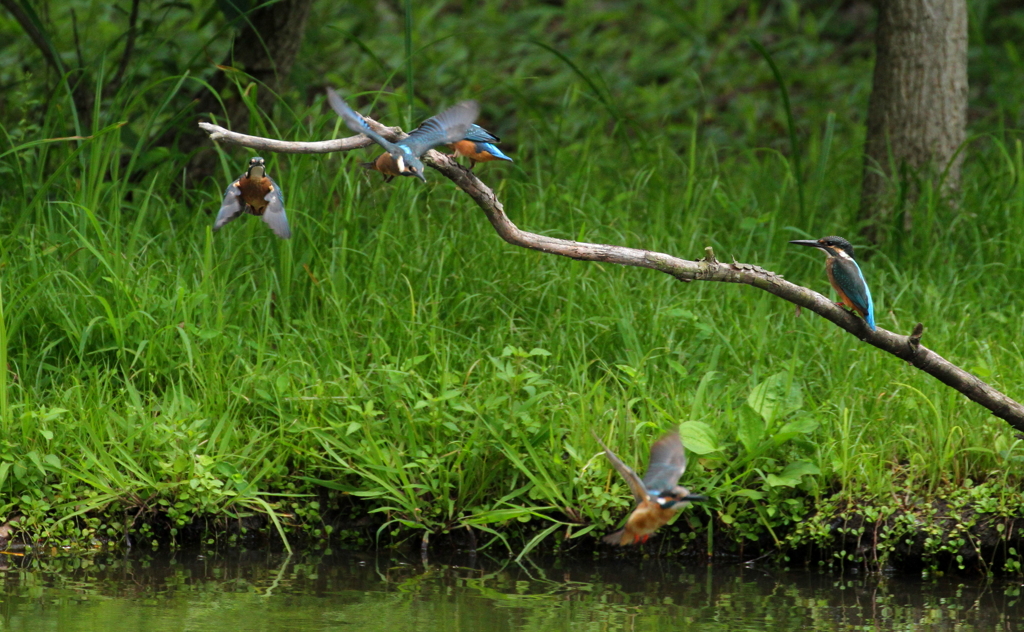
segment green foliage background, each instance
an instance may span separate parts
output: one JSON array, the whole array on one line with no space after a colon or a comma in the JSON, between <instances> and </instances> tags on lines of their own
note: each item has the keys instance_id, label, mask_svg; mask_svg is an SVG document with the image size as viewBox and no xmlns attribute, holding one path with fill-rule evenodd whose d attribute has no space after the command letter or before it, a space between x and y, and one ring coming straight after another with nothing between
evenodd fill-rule
<instances>
[{"instance_id":1,"label":"green foliage background","mask_svg":"<svg viewBox=\"0 0 1024 632\"><path fill-rule=\"evenodd\" d=\"M499 239L469 199L437 175L385 185L356 166L375 154L267 156L270 172L283 187L294 238L279 242L254 218L242 218L213 237L209 228L225 184L241 171L249 151L225 145L217 177L192 185L182 175L189 157L154 142L170 125L195 123L183 110L229 49L232 28L215 8L199 2L145 5L136 54L116 95L92 89L91 119L79 119L68 89L7 15L0 15L0 175L0 263L3 318L0 343L0 512L34 539L120 538L131 528L154 540L165 518L175 536L198 516L268 515L279 532L323 536L341 527L345 541L361 547L472 526L494 545L521 552L612 528L632 502L589 434L593 428L629 463L644 466L647 446L664 430L680 423L692 458L683 484L714 498L706 508L687 511L670 531L670 546L725 547L832 541L826 521L849 510L915 516L943 498L979 521L1018 515L1024 446L1011 428L931 378L764 293L745 287L679 282L648 271L577 262L512 248ZM379 2L317 3L288 90L245 131L295 141L349 135L323 104L323 86L336 85L364 111L387 123L409 126L457 99L476 97L483 105L482 124L499 135L515 164L477 166L519 227L555 236L645 248L694 259L712 245L720 258L755 263L820 291L828 290L820 257L788 247L787 239L856 234L863 125L870 86L872 10L862 3L708 2L437 3L413 8L411 61L405 54L403 7ZM926 345L1020 400L1023 366L1020 292L1024 230L1024 90L1019 83L1024 13L1009 3L971 2L971 126L961 194L951 206L932 188L913 204L914 232L891 231L883 248L858 247L882 327L903 333L923 321ZM118 63L126 21L122 8L72 2L44 4L39 14L65 64L100 87ZM778 85L750 39L766 46L788 85L804 169L795 173ZM927 554L956 553L962 544L941 529ZM261 88L231 70L250 102ZM80 27L76 51L71 9Z\"/></svg>"}]
</instances>

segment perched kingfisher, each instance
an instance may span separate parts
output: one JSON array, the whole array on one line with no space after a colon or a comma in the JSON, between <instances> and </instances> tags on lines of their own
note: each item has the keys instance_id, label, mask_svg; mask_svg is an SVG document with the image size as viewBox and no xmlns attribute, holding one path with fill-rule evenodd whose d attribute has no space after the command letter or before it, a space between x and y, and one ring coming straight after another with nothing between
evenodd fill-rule
<instances>
[{"instance_id":1,"label":"perched kingfisher","mask_svg":"<svg viewBox=\"0 0 1024 632\"><path fill-rule=\"evenodd\" d=\"M471 171L476 163L498 160L513 162L511 158L501 152L495 145L500 139L478 125L472 124L469 129L464 139L448 144L448 147L454 151L453 157L463 156L470 160L470 167Z\"/></svg>"},{"instance_id":2,"label":"perched kingfisher","mask_svg":"<svg viewBox=\"0 0 1024 632\"><path fill-rule=\"evenodd\" d=\"M266 173L264 158L256 156L250 159L248 170L227 188L218 214L213 227L215 232L244 212L261 217L279 238L288 239L291 235L285 211L282 190Z\"/></svg>"},{"instance_id":3,"label":"perched kingfisher","mask_svg":"<svg viewBox=\"0 0 1024 632\"><path fill-rule=\"evenodd\" d=\"M425 181L424 166L420 159L421 155L435 146L449 144L465 138L468 131L479 114L479 105L474 101L464 101L428 119L404 139L396 143L392 143L370 128L363 118L348 106L332 88L328 88L327 92L330 105L352 131L363 134L383 147L389 154L393 162L394 171L398 175L413 176ZM390 175L382 170L386 177Z\"/></svg>"},{"instance_id":4,"label":"perched kingfisher","mask_svg":"<svg viewBox=\"0 0 1024 632\"><path fill-rule=\"evenodd\" d=\"M830 236L815 240L793 240L788 243L819 248L827 253L826 270L830 283L841 299L841 303L837 303L857 312L863 318L872 331L876 331L872 296L859 266L854 258L854 246L844 238L836 236Z\"/></svg>"},{"instance_id":5,"label":"perched kingfisher","mask_svg":"<svg viewBox=\"0 0 1024 632\"><path fill-rule=\"evenodd\" d=\"M621 546L646 542L652 533L665 524L684 506L691 502L708 500L704 496L692 494L685 488L676 484L686 468L686 460L684 448L677 432L673 431L666 434L651 446L649 467L642 481L637 474L620 460L595 434L595 438L604 450L607 458L612 465L625 479L638 504L628 518L624 528L602 538L604 542Z\"/></svg>"}]
</instances>

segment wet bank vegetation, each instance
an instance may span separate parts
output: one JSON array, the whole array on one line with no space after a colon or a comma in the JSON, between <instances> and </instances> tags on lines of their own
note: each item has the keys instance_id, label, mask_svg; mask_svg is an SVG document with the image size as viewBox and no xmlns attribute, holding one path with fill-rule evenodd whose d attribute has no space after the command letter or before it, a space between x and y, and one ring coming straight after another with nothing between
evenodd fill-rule
<instances>
[{"instance_id":1,"label":"wet bank vegetation","mask_svg":"<svg viewBox=\"0 0 1024 632\"><path fill-rule=\"evenodd\" d=\"M497 237L469 198L432 170L426 185L404 177L386 185L357 166L375 150L327 155L263 155L283 192L294 237L280 242L255 219L242 217L214 236L209 229L225 185L242 171L249 153L228 144L218 149L219 168L206 178L182 176L190 157L158 141L198 86L183 51L160 51L179 73L160 77L143 38L137 43L139 67L111 93L96 91L89 118L80 118L74 90L48 93L15 65L4 71L17 93L3 103L5 196L0 197L2 300L0 395L0 507L7 541L52 546L158 546L189 542L239 546L452 547L520 556L536 550L591 555L631 507L631 496L590 435L592 429L631 466L643 468L651 441L678 424L691 460L682 484L713 501L687 510L646 546L626 554L1020 573L1023 442L1019 432L926 374L761 291L727 284L681 283L653 272L562 259L509 246ZM523 12L509 22L493 2L476 9L481 41L450 38L422 48L412 74L394 78L403 65L401 32L314 6L315 17L345 38L309 33L292 78L297 87L263 111L245 74L231 74L253 108L249 133L302 142L349 135L324 104L318 80L345 87L376 120L408 129L454 98L474 97L515 163L475 167L521 228L556 238L625 245L696 259L711 245L721 261L745 261L826 294L821 258L787 246L787 240L840 233L854 240L870 47L814 5L791 16L781 4L754 16L707 7L695 22L668 13L638 21L581 10ZM1021 247L1024 231L1024 151L1020 134L1021 88L1008 81L1007 49L977 42L974 127L955 206L929 190L912 203L913 231L896 230L878 247L857 244L881 328L905 332L923 321L928 346L1016 400L1022 398ZM797 170L774 77L747 37L765 40L789 84L803 167ZM487 28L516 28L535 37L501 56L480 46ZM421 32L452 33L464 17L443 12L414 15ZM635 29L656 33L626 59L609 46ZM190 35L217 47L222 35L207 23ZM95 74L111 63L85 43ZM982 33L1009 28L994 9ZM679 40L682 24L706 37Z\"/></svg>"}]
</instances>

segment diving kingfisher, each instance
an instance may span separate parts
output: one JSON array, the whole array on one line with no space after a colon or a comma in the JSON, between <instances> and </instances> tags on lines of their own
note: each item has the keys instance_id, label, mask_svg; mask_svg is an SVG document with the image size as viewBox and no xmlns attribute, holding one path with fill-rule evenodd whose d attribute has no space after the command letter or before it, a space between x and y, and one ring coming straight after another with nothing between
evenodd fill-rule
<instances>
[{"instance_id":1,"label":"diving kingfisher","mask_svg":"<svg viewBox=\"0 0 1024 632\"><path fill-rule=\"evenodd\" d=\"M331 106L353 132L363 134L383 147L388 153L393 163L393 174L380 169L380 159L374 162L375 168L388 175L414 176L426 182L424 167L419 157L435 146L449 144L463 139L479 114L479 105L474 101L463 101L428 119L405 138L393 144L369 127L364 119L348 106L332 88L327 88L328 100Z\"/></svg>"},{"instance_id":2,"label":"diving kingfisher","mask_svg":"<svg viewBox=\"0 0 1024 632\"><path fill-rule=\"evenodd\" d=\"M285 211L282 190L266 173L264 158L256 156L250 159L247 172L230 184L226 191L213 227L215 232L244 212L261 217L277 236L284 239L290 238L291 234Z\"/></svg>"},{"instance_id":3,"label":"diving kingfisher","mask_svg":"<svg viewBox=\"0 0 1024 632\"><path fill-rule=\"evenodd\" d=\"M837 303L857 312L864 319L871 330L875 332L876 328L873 310L873 301L870 291L859 266L854 258L854 246L844 238L836 236L829 236L816 240L793 240L788 243L819 248L827 253L826 270L830 283L841 299L841 303Z\"/></svg>"},{"instance_id":4,"label":"diving kingfisher","mask_svg":"<svg viewBox=\"0 0 1024 632\"><path fill-rule=\"evenodd\" d=\"M684 506L691 502L706 501L707 497L690 493L686 488L676 484L686 468L686 458L684 448L677 431L666 434L651 446L649 466L643 480L624 463L594 434L595 438L604 450L607 459L626 481L638 504L629 516L624 528L602 538L603 542L621 546L646 542L652 533L665 524Z\"/></svg>"}]
</instances>

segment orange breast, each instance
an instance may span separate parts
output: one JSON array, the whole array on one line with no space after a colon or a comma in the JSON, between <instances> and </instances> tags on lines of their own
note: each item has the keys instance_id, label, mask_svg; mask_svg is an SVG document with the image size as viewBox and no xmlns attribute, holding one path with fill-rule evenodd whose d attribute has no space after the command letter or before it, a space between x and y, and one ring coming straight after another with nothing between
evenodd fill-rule
<instances>
[{"instance_id":1,"label":"orange breast","mask_svg":"<svg viewBox=\"0 0 1024 632\"><path fill-rule=\"evenodd\" d=\"M649 535L668 522L676 513L676 508L664 509L654 501L643 501L627 520L626 531L640 537Z\"/></svg>"},{"instance_id":2,"label":"orange breast","mask_svg":"<svg viewBox=\"0 0 1024 632\"><path fill-rule=\"evenodd\" d=\"M477 151L477 143L467 140L462 140L451 144L451 148L455 151L456 155L465 157L477 162L483 162L497 160L492 154L486 151Z\"/></svg>"},{"instance_id":3,"label":"orange breast","mask_svg":"<svg viewBox=\"0 0 1024 632\"><path fill-rule=\"evenodd\" d=\"M384 153L377 158L374 163L375 169L387 176L401 176L402 174L398 169L393 157L388 153Z\"/></svg>"},{"instance_id":4,"label":"orange breast","mask_svg":"<svg viewBox=\"0 0 1024 632\"><path fill-rule=\"evenodd\" d=\"M268 204L264 197L272 190L272 186L268 178L252 179L244 177L239 180L239 188L241 192L241 197L247 206L246 212L255 215L261 216Z\"/></svg>"}]
</instances>

